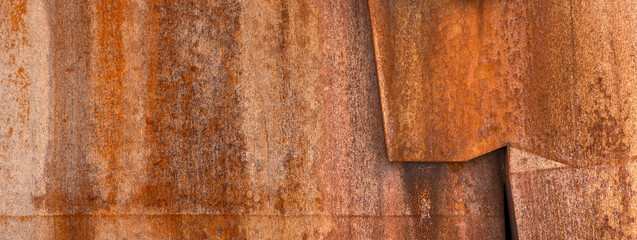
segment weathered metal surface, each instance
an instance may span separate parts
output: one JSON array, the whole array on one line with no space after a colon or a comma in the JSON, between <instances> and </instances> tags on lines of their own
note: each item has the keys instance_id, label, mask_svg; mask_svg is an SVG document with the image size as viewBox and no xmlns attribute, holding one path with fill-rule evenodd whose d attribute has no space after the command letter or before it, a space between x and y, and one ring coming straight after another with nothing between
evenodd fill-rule
<instances>
[{"instance_id":1,"label":"weathered metal surface","mask_svg":"<svg viewBox=\"0 0 637 240\"><path fill-rule=\"evenodd\" d=\"M419 195L411 195L412 206L420 217L417 222L418 230L416 237L424 239L504 239L508 237L505 224L506 217L504 176L502 170L502 163L504 159L504 149L500 149L467 162L453 163L404 163L407 177L405 181L407 192L417 192Z\"/></svg>"},{"instance_id":2,"label":"weathered metal surface","mask_svg":"<svg viewBox=\"0 0 637 240\"><path fill-rule=\"evenodd\" d=\"M372 0L369 5L373 32L388 152L390 161L466 161L502 147L515 135L524 132L520 125L510 123L518 121L520 85L526 74L526 59L523 52L524 36L518 30L525 22L519 17L523 3L516 1L392 1Z\"/></svg>"},{"instance_id":3,"label":"weathered metal surface","mask_svg":"<svg viewBox=\"0 0 637 240\"><path fill-rule=\"evenodd\" d=\"M370 8L388 152L390 161L467 161L489 150L507 145L509 150L508 158L509 204L516 236L525 239L583 239L594 238L635 239L634 168L637 115L637 3L633 1L386 1L371 0Z\"/></svg>"},{"instance_id":4,"label":"weathered metal surface","mask_svg":"<svg viewBox=\"0 0 637 240\"><path fill-rule=\"evenodd\" d=\"M637 237L635 217L635 186L634 181L637 171L634 167L637 114L635 101L637 90L637 3L633 1L595 1L577 2L555 1L539 1L527 6L528 25L529 78L521 90L525 133L509 151L509 175L512 212L515 216L519 238L576 239L633 239Z\"/></svg>"},{"instance_id":5,"label":"weathered metal surface","mask_svg":"<svg viewBox=\"0 0 637 240\"><path fill-rule=\"evenodd\" d=\"M391 238L395 239L446 238L504 238L504 196L501 179L501 151L468 163L389 163L386 157L367 2L361 1L60 1L26 0L0 1L0 238L19 239L209 239Z\"/></svg>"},{"instance_id":6,"label":"weathered metal surface","mask_svg":"<svg viewBox=\"0 0 637 240\"><path fill-rule=\"evenodd\" d=\"M635 128L635 90L637 70L635 65L636 43L634 2L626 1L613 2L593 1L574 3L567 1L384 1L372 0L370 6L389 161L466 161L507 144L559 161L580 165L608 163L634 156Z\"/></svg>"},{"instance_id":7,"label":"weathered metal surface","mask_svg":"<svg viewBox=\"0 0 637 240\"><path fill-rule=\"evenodd\" d=\"M517 236L524 238L635 238L634 193L636 45L637 4L630 1L590 1L579 3L560 1L432 1L411 11L392 9L389 3L381 12L373 6L386 2L342 1L65 1L19 0L0 3L0 238L48 239L287 238L493 239L505 237L502 150L465 163L387 163L375 66L386 66L377 51L375 63L369 18L381 15L396 38L409 54L391 56L405 64L378 69L382 82L387 73L428 78L427 86L406 88L409 98L425 103L401 108L414 115L401 124L410 131L392 133L409 148L389 148L391 161L415 148L414 160L465 161L509 143L507 164L511 212ZM418 45L400 31L414 31L400 25L426 28L426 44ZM389 13L413 19L394 23ZM433 116L425 125L411 118ZM413 61L406 57L413 53L426 53ZM400 112L384 111L386 120ZM387 96L402 93L383 90L379 91Z\"/></svg>"},{"instance_id":8,"label":"weathered metal surface","mask_svg":"<svg viewBox=\"0 0 637 240\"><path fill-rule=\"evenodd\" d=\"M637 64L635 60L637 53L637 20L636 3L632 1L607 2L603 1L571 2L563 1L539 1L527 6L528 24L528 50L530 58L528 69L529 78L523 82L521 93L525 134L512 141L522 149L552 160L578 166L618 163L636 155L635 146L636 135Z\"/></svg>"},{"instance_id":9,"label":"weathered metal surface","mask_svg":"<svg viewBox=\"0 0 637 240\"><path fill-rule=\"evenodd\" d=\"M557 162L513 148L509 148L507 174L511 192L509 204L515 231L515 235L522 239L637 239L637 230L636 226L637 212L635 205L637 197L636 165L634 159L614 164L609 164L581 167L577 167Z\"/></svg>"}]
</instances>

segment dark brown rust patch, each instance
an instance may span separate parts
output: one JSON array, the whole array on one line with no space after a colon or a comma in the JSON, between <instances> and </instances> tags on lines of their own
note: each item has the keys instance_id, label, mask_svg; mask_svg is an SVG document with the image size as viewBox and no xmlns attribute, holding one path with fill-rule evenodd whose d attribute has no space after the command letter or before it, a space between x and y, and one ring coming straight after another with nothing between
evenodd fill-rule
<instances>
[{"instance_id":1,"label":"dark brown rust patch","mask_svg":"<svg viewBox=\"0 0 637 240\"><path fill-rule=\"evenodd\" d=\"M76 239L80 240L87 239L96 239L94 228L95 225L94 220L94 216L79 213L77 214L73 214L57 216L48 217L53 224L52 233L52 239L58 239L63 240Z\"/></svg>"},{"instance_id":2,"label":"dark brown rust patch","mask_svg":"<svg viewBox=\"0 0 637 240\"><path fill-rule=\"evenodd\" d=\"M411 230L415 231L417 238L436 239L505 239L505 201L502 165L504 161L504 149L499 149L471 161L460 163L403 163L404 173L404 187L407 192L404 197L416 218L416 222Z\"/></svg>"},{"instance_id":3,"label":"dark brown rust patch","mask_svg":"<svg viewBox=\"0 0 637 240\"><path fill-rule=\"evenodd\" d=\"M37 208L42 209L51 214L89 214L95 210L99 194L95 188L95 170L87 156L89 150L87 145L90 141L89 120L85 114L89 111L89 90L88 81L90 74L89 54L91 50L90 45L90 22L91 18L88 12L89 7L82 1L47 1L48 20L50 24L51 34L51 73L53 93L52 136L47 162L45 166L46 192L44 196L34 197L34 204ZM91 236L94 229L90 221L83 221L74 217L69 217L57 220L53 239L67 239L71 236Z\"/></svg>"},{"instance_id":4,"label":"dark brown rust patch","mask_svg":"<svg viewBox=\"0 0 637 240\"><path fill-rule=\"evenodd\" d=\"M151 12L151 24L148 28L152 52L149 61L148 103L146 103L147 143L151 151L147 171L147 182L137 198L147 209L167 213L206 213L243 214L250 210L251 200L247 194L249 177L245 175L244 150L244 138L240 131L239 99L235 89L240 72L238 61L240 55L239 36L239 16L241 10L239 4L229 1L206 3L195 1L165 1L149 5Z\"/></svg>"}]
</instances>

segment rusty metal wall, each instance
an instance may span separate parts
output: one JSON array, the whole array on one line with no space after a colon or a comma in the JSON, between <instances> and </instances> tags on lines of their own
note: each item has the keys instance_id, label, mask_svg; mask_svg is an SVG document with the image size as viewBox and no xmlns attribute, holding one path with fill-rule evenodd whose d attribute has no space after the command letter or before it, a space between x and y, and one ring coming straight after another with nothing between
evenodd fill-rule
<instances>
[{"instance_id":1,"label":"rusty metal wall","mask_svg":"<svg viewBox=\"0 0 637 240\"><path fill-rule=\"evenodd\" d=\"M591 1L541 0L535 1L369 0L370 13L378 71L382 109L390 161L467 161L492 150L507 146L506 173L513 235L525 239L637 239L637 173L635 169L637 122L637 1Z\"/></svg>"},{"instance_id":2,"label":"rusty metal wall","mask_svg":"<svg viewBox=\"0 0 637 240\"><path fill-rule=\"evenodd\" d=\"M510 212L511 234L523 238L636 238L635 177L635 106L637 66L637 4L632 1L434 1L406 12L391 12L393 4L406 1L302 1L6 0L0 2L0 238L5 239L244 239L354 238L433 239L503 239L507 233L506 212ZM388 162L383 125L392 112L381 110L384 74L400 77L426 76L437 84L414 88L398 86L415 92L405 102L420 98L430 110L413 113L436 118L395 138L414 147L433 147L434 151L415 151L413 160L438 160L465 161L495 149L499 149L465 163L410 163ZM391 18L391 14L415 21L429 32L420 43L401 35L410 21L393 22L385 27L395 33L389 43L414 47L392 57L410 64L385 70L377 41L371 41L375 15ZM428 58L408 59L420 51L432 55ZM403 71L425 66L424 71ZM418 107L396 104L410 110Z\"/></svg>"},{"instance_id":3,"label":"rusty metal wall","mask_svg":"<svg viewBox=\"0 0 637 240\"><path fill-rule=\"evenodd\" d=\"M466 161L507 145L535 153L553 160L578 166L602 164L619 161L635 156L634 144L637 71L635 60L637 53L636 4L632 1L596 1L574 2L561 0L547 1L417 1L399 0L393 1L371 0L370 5L373 32L390 161Z\"/></svg>"},{"instance_id":4,"label":"rusty metal wall","mask_svg":"<svg viewBox=\"0 0 637 240\"><path fill-rule=\"evenodd\" d=\"M214 1L4 0L0 2L0 238L22 239L214 239L387 238L400 239L441 238L505 238L504 178L502 170L503 149L467 163L389 163L386 154L367 1Z\"/></svg>"}]
</instances>

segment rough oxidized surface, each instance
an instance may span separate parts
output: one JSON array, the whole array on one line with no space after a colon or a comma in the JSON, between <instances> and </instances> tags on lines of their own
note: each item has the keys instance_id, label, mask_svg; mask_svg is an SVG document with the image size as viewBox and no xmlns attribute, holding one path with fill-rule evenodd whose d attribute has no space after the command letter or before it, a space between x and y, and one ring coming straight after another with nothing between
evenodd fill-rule
<instances>
[{"instance_id":1,"label":"rough oxidized surface","mask_svg":"<svg viewBox=\"0 0 637 240\"><path fill-rule=\"evenodd\" d=\"M511 192L511 212L518 235L523 239L637 239L637 228L635 228L637 216L637 173L637 164L632 160L617 163L582 167L567 165L519 150L510 147L508 151L509 159L507 170Z\"/></svg>"},{"instance_id":2,"label":"rough oxidized surface","mask_svg":"<svg viewBox=\"0 0 637 240\"><path fill-rule=\"evenodd\" d=\"M466 161L502 147L507 143L509 133L516 133L522 130L520 126L509 123L514 121L518 107L514 103L519 97L520 79L524 77L526 60L519 46L526 42L517 30L522 22L518 15L521 10L519 1L391 1L375 0L370 2L371 16L388 151L390 161Z\"/></svg>"},{"instance_id":3,"label":"rough oxidized surface","mask_svg":"<svg viewBox=\"0 0 637 240\"><path fill-rule=\"evenodd\" d=\"M557 161L581 165L591 165L621 161L635 155L635 139L637 79L636 55L637 51L637 13L634 1L595 1L575 2L560 0L544 1L388 1L372 0L370 6L388 151L390 161L466 161L508 144Z\"/></svg>"},{"instance_id":4,"label":"rough oxidized surface","mask_svg":"<svg viewBox=\"0 0 637 240\"><path fill-rule=\"evenodd\" d=\"M214 1L0 0L0 238L15 239L206 239L249 238L256 239L351 238L436 239L491 239L504 237L504 194L501 169L503 151L497 152L466 163L388 163L386 155L367 2L361 1Z\"/></svg>"},{"instance_id":5,"label":"rough oxidized surface","mask_svg":"<svg viewBox=\"0 0 637 240\"><path fill-rule=\"evenodd\" d=\"M370 8L388 152L390 161L465 161L507 144L508 148L508 178L511 211L519 238L528 239L549 239L592 238L631 239L637 237L636 222L635 178L637 174L633 161L637 155L637 1L480 1L391 1L371 0Z\"/></svg>"}]
</instances>

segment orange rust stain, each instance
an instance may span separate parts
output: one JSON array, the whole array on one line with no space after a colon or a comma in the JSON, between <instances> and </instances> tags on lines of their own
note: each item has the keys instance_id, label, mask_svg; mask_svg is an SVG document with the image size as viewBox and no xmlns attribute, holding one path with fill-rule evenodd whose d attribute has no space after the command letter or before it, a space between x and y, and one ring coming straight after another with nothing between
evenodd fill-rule
<instances>
[{"instance_id":1,"label":"orange rust stain","mask_svg":"<svg viewBox=\"0 0 637 240\"><path fill-rule=\"evenodd\" d=\"M370 1L371 18L385 127L387 149L390 161L466 161L499 148L505 143L507 129L500 118L510 111L507 103L497 97L506 86L499 83L505 76L498 76L496 67L500 58L507 59L498 49L510 48L512 44L503 33L491 32L492 26L500 27L510 14L501 9L509 3L476 1L431 1L417 2L399 1L392 3L380 1Z\"/></svg>"},{"instance_id":2,"label":"orange rust stain","mask_svg":"<svg viewBox=\"0 0 637 240\"><path fill-rule=\"evenodd\" d=\"M95 239L96 237L94 230L94 216L79 214L68 214L70 215L57 216L51 218L54 226L52 235L54 239Z\"/></svg>"},{"instance_id":3,"label":"orange rust stain","mask_svg":"<svg viewBox=\"0 0 637 240\"><path fill-rule=\"evenodd\" d=\"M161 216L145 217L153 222L153 228L157 230L150 234L156 239L245 239L245 231L241 224L241 217L224 215L165 215Z\"/></svg>"},{"instance_id":4,"label":"orange rust stain","mask_svg":"<svg viewBox=\"0 0 637 240\"><path fill-rule=\"evenodd\" d=\"M9 0L12 10L10 14L11 23L11 31L16 32L26 33L26 29L24 19L24 15L26 14L27 10L27 0Z\"/></svg>"},{"instance_id":5,"label":"orange rust stain","mask_svg":"<svg viewBox=\"0 0 637 240\"><path fill-rule=\"evenodd\" d=\"M130 154L123 151L123 146L127 143L124 134L127 117L132 111L128 108L123 100L126 89L124 87L124 70L126 66L122 36L122 24L124 20L123 13L128 4L124 1L103 0L96 3L94 16L97 27L94 34L96 41L92 55L92 70L90 79L91 95L91 119L94 125L93 134L95 139L93 143L99 159L106 162L106 176L104 180L107 187L104 202L107 211L115 203L118 190L118 181L116 175L119 170L122 158Z\"/></svg>"},{"instance_id":6,"label":"orange rust stain","mask_svg":"<svg viewBox=\"0 0 637 240\"><path fill-rule=\"evenodd\" d=\"M9 81L18 87L16 95L15 100L19 105L19 109L17 113L20 123L27 125L29 124L30 110L30 101L29 94L27 89L30 84L30 79L24 67L19 67L14 75L9 75Z\"/></svg>"},{"instance_id":7,"label":"orange rust stain","mask_svg":"<svg viewBox=\"0 0 637 240\"><path fill-rule=\"evenodd\" d=\"M5 51L21 51L24 47L28 47L29 43L26 38L28 31L25 24L24 16L27 12L27 0L9 0L9 7L10 31L5 34L7 43ZM9 82L13 83L17 88L14 97L19 109L17 115L20 123L29 126L30 106L29 93L27 88L31 84L31 80L29 77L28 70L16 63L15 55L11 55L9 64L16 65L17 69L14 74L10 74L8 77ZM22 136L21 130L18 135Z\"/></svg>"}]
</instances>

